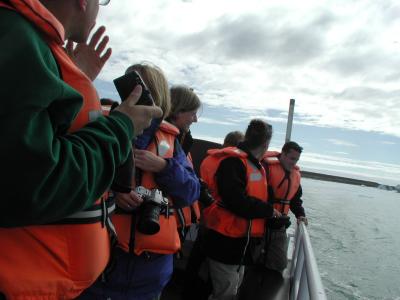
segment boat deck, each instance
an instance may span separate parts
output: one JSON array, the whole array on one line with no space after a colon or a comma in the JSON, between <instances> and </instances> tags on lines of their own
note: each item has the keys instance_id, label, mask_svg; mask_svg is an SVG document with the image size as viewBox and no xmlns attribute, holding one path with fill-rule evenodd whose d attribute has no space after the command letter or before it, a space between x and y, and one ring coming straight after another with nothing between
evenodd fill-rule
<instances>
[{"instance_id":1,"label":"boat deck","mask_svg":"<svg viewBox=\"0 0 400 300\"><path fill-rule=\"evenodd\" d=\"M238 299L241 300L258 300L289 299L290 279L286 270L282 275L275 271L264 269L257 268L253 268L249 267L246 272L246 274L241 287Z\"/></svg>"},{"instance_id":2,"label":"boat deck","mask_svg":"<svg viewBox=\"0 0 400 300\"><path fill-rule=\"evenodd\" d=\"M290 283L289 271L291 264L292 243L290 243L288 253L289 255L288 268L284 270L283 274L263 268L255 267L247 267L245 273L244 279L239 292L238 300L282 300L289 299ZM183 250L183 258L176 260L175 261L173 278L172 279L165 289L160 300L206 300L208 297L207 286L206 284L197 290L190 299L183 299L182 294L184 282L184 272L187 260L188 257L193 244L193 240L186 240Z\"/></svg>"}]
</instances>

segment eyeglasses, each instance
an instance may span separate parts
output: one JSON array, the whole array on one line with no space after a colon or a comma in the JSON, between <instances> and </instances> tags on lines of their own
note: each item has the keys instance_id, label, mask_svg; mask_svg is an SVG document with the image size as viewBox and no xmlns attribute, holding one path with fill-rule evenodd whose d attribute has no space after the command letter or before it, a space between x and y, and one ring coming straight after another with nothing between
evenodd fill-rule
<instances>
[{"instance_id":1,"label":"eyeglasses","mask_svg":"<svg viewBox=\"0 0 400 300\"><path fill-rule=\"evenodd\" d=\"M110 0L99 0L99 5L105 6L109 4Z\"/></svg>"}]
</instances>

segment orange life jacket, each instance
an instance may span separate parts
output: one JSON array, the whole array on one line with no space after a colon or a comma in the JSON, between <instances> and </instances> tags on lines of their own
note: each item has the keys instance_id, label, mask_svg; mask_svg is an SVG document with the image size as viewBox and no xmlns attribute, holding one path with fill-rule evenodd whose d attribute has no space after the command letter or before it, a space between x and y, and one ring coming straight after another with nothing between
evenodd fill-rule
<instances>
[{"instance_id":1,"label":"orange life jacket","mask_svg":"<svg viewBox=\"0 0 400 300\"><path fill-rule=\"evenodd\" d=\"M290 173L285 171L280 162L279 157L280 153L275 151L267 151L264 156L263 160L267 163L263 165L265 166L267 174L268 185L272 188L274 196L274 208L286 215L288 214L290 207L290 202L293 198L297 192L300 185L300 181L301 177L299 167L295 166Z\"/></svg>"},{"instance_id":2,"label":"orange life jacket","mask_svg":"<svg viewBox=\"0 0 400 300\"><path fill-rule=\"evenodd\" d=\"M203 211L204 222L206 227L216 231L226 236L234 238L245 237L249 228L250 221L236 215L224 207L223 202L218 192L216 184L215 175L221 161L229 157L237 157L241 159L246 169L247 184L246 191L248 195L257 198L261 201L267 202L267 188L266 175L263 168L259 169L247 159L247 154L241 150L235 147L230 147L226 148L212 150L208 152L211 157L202 166L203 170L202 174L208 174L202 178L209 187L211 193L216 201ZM252 219L250 237L260 237L264 235L265 231L265 219Z\"/></svg>"},{"instance_id":3,"label":"orange life jacket","mask_svg":"<svg viewBox=\"0 0 400 300\"><path fill-rule=\"evenodd\" d=\"M228 147L220 149L210 149L207 151L207 155L201 163L200 168L200 176L205 183L207 183L208 188L212 194L217 193L217 188L215 179L215 175L218 168L221 154L221 149L224 153L228 154L235 150L235 147Z\"/></svg>"},{"instance_id":4,"label":"orange life jacket","mask_svg":"<svg viewBox=\"0 0 400 300\"><path fill-rule=\"evenodd\" d=\"M66 219L65 224L70 221L75 224L29 226L9 229L0 228L1 253L0 258L0 293L4 293L7 299L30 300L47 299L45 300L71 299L76 298L81 292L92 284L104 270L109 260L110 244L109 236L105 224L101 222L77 224L85 215L97 215L100 210L94 210L90 212L79 212ZM60 69L63 80L78 91L83 97L83 106L72 125L70 131L78 129L101 114L101 108L97 93L89 78L81 72L69 58L62 47L64 40L64 29L57 19L37 0L11 0L6 4L0 1L0 7L15 10L33 23L42 31ZM104 214L107 209L104 202L99 200L94 207L102 206ZM98 219L103 218L99 214Z\"/></svg>"},{"instance_id":5,"label":"orange life jacket","mask_svg":"<svg viewBox=\"0 0 400 300\"><path fill-rule=\"evenodd\" d=\"M112 218L114 224L118 235L118 239L119 247L128 252L132 252L139 255L146 251L149 252L163 254L171 254L176 252L180 249L181 245L177 227L177 215L176 211L171 209L172 215L161 214L159 219L160 225L160 231L152 235L146 235L137 230L136 226L138 215L117 213ZM174 151L174 143L179 131L175 126L165 121L163 121L156 132L153 142L149 145L147 149L161 157L166 158L172 158ZM141 185L148 189L153 189L158 188L152 172L142 172ZM173 203L172 199L168 197L171 207ZM133 181L132 186L137 184Z\"/></svg>"}]
</instances>

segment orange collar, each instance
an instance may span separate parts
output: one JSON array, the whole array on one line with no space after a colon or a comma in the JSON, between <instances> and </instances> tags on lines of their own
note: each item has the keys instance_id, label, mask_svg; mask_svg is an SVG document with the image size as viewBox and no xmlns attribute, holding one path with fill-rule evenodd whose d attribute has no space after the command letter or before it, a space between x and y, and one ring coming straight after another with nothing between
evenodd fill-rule
<instances>
[{"instance_id":1,"label":"orange collar","mask_svg":"<svg viewBox=\"0 0 400 300\"><path fill-rule=\"evenodd\" d=\"M7 2L0 1L0 7L6 7L14 10L18 12L26 18L33 23L46 35L49 40L57 43L63 45L65 38L65 34L64 27L48 9L43 6L39 0L9 0L10 5L7 4Z\"/></svg>"}]
</instances>

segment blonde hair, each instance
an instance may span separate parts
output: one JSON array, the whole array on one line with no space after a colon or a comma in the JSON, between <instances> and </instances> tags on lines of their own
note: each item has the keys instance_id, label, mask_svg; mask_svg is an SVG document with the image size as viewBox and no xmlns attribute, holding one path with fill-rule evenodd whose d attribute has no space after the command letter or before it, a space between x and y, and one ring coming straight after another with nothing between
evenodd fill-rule
<instances>
[{"instance_id":1,"label":"blonde hair","mask_svg":"<svg viewBox=\"0 0 400 300\"><path fill-rule=\"evenodd\" d=\"M151 94L154 100L156 106L160 107L163 111L163 119L169 115L171 107L171 101L169 89L167 80L162 70L157 66L148 62L131 65L126 71L125 74L129 73L135 70L139 73L145 83Z\"/></svg>"},{"instance_id":2,"label":"blonde hair","mask_svg":"<svg viewBox=\"0 0 400 300\"><path fill-rule=\"evenodd\" d=\"M193 90L193 89L183 85L177 85L170 88L171 102L171 110L169 116L170 119L175 119L178 113L191 111L199 109L201 106L201 102L199 98Z\"/></svg>"}]
</instances>

